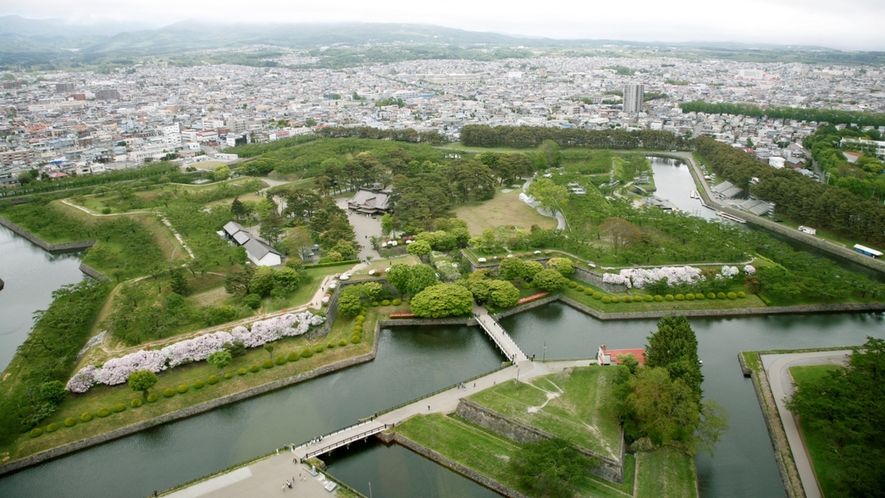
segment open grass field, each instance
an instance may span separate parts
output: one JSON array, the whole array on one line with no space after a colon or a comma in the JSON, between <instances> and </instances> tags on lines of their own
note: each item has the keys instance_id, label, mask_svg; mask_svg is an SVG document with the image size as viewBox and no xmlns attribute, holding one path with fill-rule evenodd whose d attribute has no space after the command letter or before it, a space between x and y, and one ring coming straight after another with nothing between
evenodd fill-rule
<instances>
[{"instance_id":1,"label":"open grass field","mask_svg":"<svg viewBox=\"0 0 885 498\"><path fill-rule=\"evenodd\" d=\"M479 473L516 490L525 491L518 481L518 477L510 471L509 461L519 457L520 446L515 442L454 417L449 417L439 414L412 417L396 427L396 431L416 442ZM579 496L611 498L628 496L608 484L595 479L588 479L575 483L575 488Z\"/></svg>"},{"instance_id":2,"label":"open grass field","mask_svg":"<svg viewBox=\"0 0 885 498\"><path fill-rule=\"evenodd\" d=\"M688 498L697 497L697 473L693 457L671 447L664 447L651 452L637 453L637 476L638 482L636 498Z\"/></svg>"},{"instance_id":3,"label":"open grass field","mask_svg":"<svg viewBox=\"0 0 885 498\"><path fill-rule=\"evenodd\" d=\"M557 227L556 219L544 216L518 199L521 190L517 189L507 191L498 190L494 198L488 201L467 203L459 206L455 210L456 217L465 221L472 236L479 236L484 229L493 229L500 226L513 225L528 229L535 224L542 228L548 229Z\"/></svg>"},{"instance_id":4,"label":"open grass field","mask_svg":"<svg viewBox=\"0 0 885 498\"><path fill-rule=\"evenodd\" d=\"M597 367L586 367L533 379L528 383L505 383L472 395L469 399L502 414L541 429L601 455L618 459L620 445L620 427L617 414L612 405L612 380L616 370Z\"/></svg>"},{"instance_id":5,"label":"open grass field","mask_svg":"<svg viewBox=\"0 0 885 498\"><path fill-rule=\"evenodd\" d=\"M837 496L835 475L839 470L833 459L827 457L834 451L832 445L816 431L805 422L800 419L800 424L805 445L811 458L815 473L824 496ZM811 365L809 366L799 366L790 368L790 373L795 385L800 387L804 384L823 377L830 372L843 368L833 365Z\"/></svg>"},{"instance_id":6,"label":"open grass field","mask_svg":"<svg viewBox=\"0 0 885 498\"><path fill-rule=\"evenodd\" d=\"M303 358L267 369L261 367L254 373L248 370L252 365L257 366L271 356L261 348L249 349L245 356L237 357L225 371L235 374L229 379L224 379L219 370L204 361L167 370L159 374L159 383L149 391L159 395L158 401L135 408L131 407L130 400L142 397L126 385L93 387L89 392L79 395L69 395L57 411L43 422L43 427L56 422L60 427L56 432L44 434L36 439L24 434L9 451L12 458L20 458L44 450L110 431L221 397L244 391L251 388L313 370L325 365L370 352L374 344L374 324L379 314L370 308L367 313L361 343L351 344L352 325L335 323L329 335L316 340L309 340L303 337L285 338L275 342L274 358L285 357L292 352L300 352L307 347L323 346L322 351L309 358ZM126 410L102 418L95 415L102 408L111 409L116 403L124 403ZM167 389L175 389L183 384L188 387L187 392L167 398L162 393ZM80 422L80 415L89 411L94 417L90 422ZM64 427L64 420L69 417L78 420L74 427ZM210 376L216 376L220 381L213 385L208 383ZM200 389L193 386L200 379L204 384ZM337 346L341 338L347 341L346 346ZM247 369L245 375L237 373L240 368ZM329 342L336 344L333 348L326 347Z\"/></svg>"}]
</instances>

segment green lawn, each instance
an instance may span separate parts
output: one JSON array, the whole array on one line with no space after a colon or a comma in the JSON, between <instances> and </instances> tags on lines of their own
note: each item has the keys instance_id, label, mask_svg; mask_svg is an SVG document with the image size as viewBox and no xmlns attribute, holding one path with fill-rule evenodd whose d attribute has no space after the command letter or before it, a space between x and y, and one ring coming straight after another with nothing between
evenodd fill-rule
<instances>
[{"instance_id":1,"label":"green lawn","mask_svg":"<svg viewBox=\"0 0 885 498\"><path fill-rule=\"evenodd\" d=\"M414 416L396 427L396 431L408 438L483 475L514 489L525 492L524 488L519 484L517 476L510 471L509 460L518 457L519 444L466 422L439 414L432 414L424 416ZM575 485L581 496L623 498L625 494L597 480L585 480Z\"/></svg>"},{"instance_id":2,"label":"green lawn","mask_svg":"<svg viewBox=\"0 0 885 498\"><path fill-rule=\"evenodd\" d=\"M303 337L285 338L275 342L274 358L287 355L291 352L300 352L306 347L324 346L322 352L268 369L260 368L258 372L239 375L236 370L260 364L271 356L262 348L249 349L245 356L236 358L226 371L235 373L231 379L223 379L218 369L203 361L167 370L159 374L159 382L150 392L160 395L158 401L133 409L129 404L131 400L141 396L124 385L94 387L86 393L79 395L69 395L56 412L40 425L44 428L51 423L57 423L60 427L56 432L44 434L36 439L24 434L11 448L0 448L9 451L12 458L20 458L51 448L97 435L224 396L244 391L251 388L313 370L326 365L370 352L374 344L374 325L379 315L374 309L368 309L360 344L351 344L349 339L352 334L352 323L335 321L329 335L316 340L308 340ZM91 412L94 416L100 408L111 408L118 403L126 404L126 410L103 418L95 417L85 424L78 421L83 412ZM161 394L168 388L174 389L183 384L190 387L186 393L167 398ZM76 418L78 423L69 429L62 422L69 417ZM208 385L207 380L214 375L221 379L216 385ZM206 384L200 389L193 388L193 384L198 378ZM337 345L342 338L348 341L346 347ZM336 344L334 348L327 348L329 341Z\"/></svg>"},{"instance_id":3,"label":"green lawn","mask_svg":"<svg viewBox=\"0 0 885 498\"><path fill-rule=\"evenodd\" d=\"M620 442L620 427L617 414L612 407L612 381L615 369L604 369L593 366L532 379L530 383L504 383L471 396L467 398L502 414L543 430L602 455L617 459Z\"/></svg>"},{"instance_id":4,"label":"green lawn","mask_svg":"<svg viewBox=\"0 0 885 498\"><path fill-rule=\"evenodd\" d=\"M801 429L806 447L811 457L817 479L824 496L836 496L836 481L835 476L839 469L837 463L828 456L833 454L832 444L805 422L800 420ZM796 386L800 387L806 383L822 378L830 372L843 368L835 365L812 365L810 366L799 366L790 368L790 373Z\"/></svg>"},{"instance_id":5,"label":"green lawn","mask_svg":"<svg viewBox=\"0 0 885 498\"><path fill-rule=\"evenodd\" d=\"M684 498L697 497L697 473L693 458L689 455L671 447L664 447L651 452L637 453L637 476L638 482L636 498Z\"/></svg>"}]
</instances>

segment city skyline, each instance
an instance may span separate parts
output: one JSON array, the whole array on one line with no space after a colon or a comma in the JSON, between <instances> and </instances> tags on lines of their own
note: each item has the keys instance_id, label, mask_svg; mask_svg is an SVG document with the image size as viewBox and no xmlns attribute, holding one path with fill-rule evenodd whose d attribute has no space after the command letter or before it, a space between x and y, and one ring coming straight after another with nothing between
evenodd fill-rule
<instances>
[{"instance_id":1,"label":"city skyline","mask_svg":"<svg viewBox=\"0 0 885 498\"><path fill-rule=\"evenodd\" d=\"M336 3L334 8L319 3L266 1L260 10L248 10L233 2L191 2L184 4L167 0L156 0L148 4L88 0L74 4L52 0L35 0L31 2L0 6L0 15L19 15L33 19L62 18L80 23L106 21L130 23L136 21L155 28L186 20L217 23L388 22L430 24L473 31L486 31L506 34L564 39L605 39L629 41L673 43L704 42L821 46L846 50L884 50L885 42L879 31L885 17L885 4L869 0L848 0L838 4L816 1L799 3L794 0L751 1L738 7L711 6L698 0L680 0L664 3L639 0L633 3L630 17L621 16L621 6L614 4L597 4L576 9L574 4L560 0L545 4L543 9L527 5L476 4L458 0L449 3L442 12L399 0L385 0L368 5L350 0Z\"/></svg>"}]
</instances>

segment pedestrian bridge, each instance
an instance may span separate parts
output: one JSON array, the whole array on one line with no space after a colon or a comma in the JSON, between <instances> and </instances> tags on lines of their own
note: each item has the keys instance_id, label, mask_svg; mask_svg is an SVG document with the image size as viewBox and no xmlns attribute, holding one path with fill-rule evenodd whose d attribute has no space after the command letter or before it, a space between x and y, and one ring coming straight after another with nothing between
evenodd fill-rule
<instances>
[{"instance_id":1,"label":"pedestrian bridge","mask_svg":"<svg viewBox=\"0 0 885 498\"><path fill-rule=\"evenodd\" d=\"M485 307L474 306L474 315L479 325L491 338L500 351L512 362L517 363L529 359L521 350L503 328L489 314Z\"/></svg>"}]
</instances>

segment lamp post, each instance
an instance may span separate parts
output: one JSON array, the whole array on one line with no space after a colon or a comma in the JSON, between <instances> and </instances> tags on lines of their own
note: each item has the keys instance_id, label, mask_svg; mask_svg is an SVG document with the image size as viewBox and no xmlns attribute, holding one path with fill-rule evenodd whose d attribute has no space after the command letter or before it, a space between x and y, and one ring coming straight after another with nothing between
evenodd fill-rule
<instances>
[{"instance_id":1,"label":"lamp post","mask_svg":"<svg viewBox=\"0 0 885 498\"><path fill-rule=\"evenodd\" d=\"M546 341L544 341L543 350L542 362L546 360L546 350L547 348Z\"/></svg>"}]
</instances>

